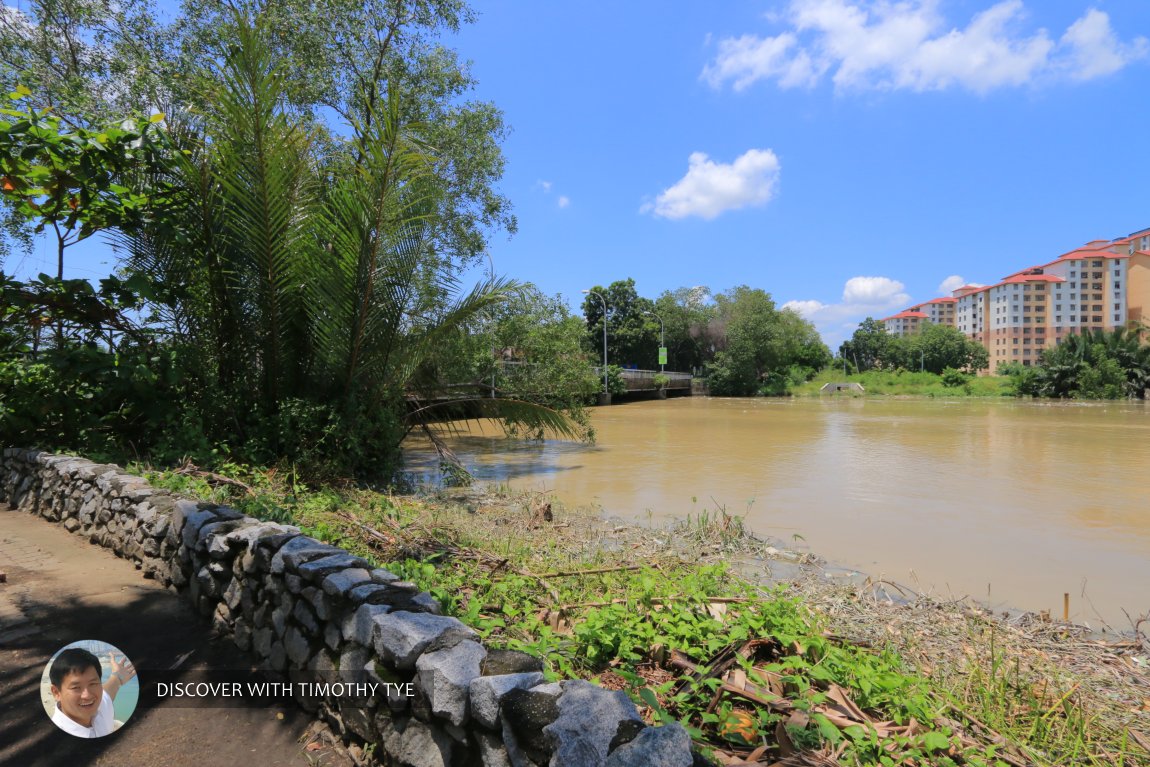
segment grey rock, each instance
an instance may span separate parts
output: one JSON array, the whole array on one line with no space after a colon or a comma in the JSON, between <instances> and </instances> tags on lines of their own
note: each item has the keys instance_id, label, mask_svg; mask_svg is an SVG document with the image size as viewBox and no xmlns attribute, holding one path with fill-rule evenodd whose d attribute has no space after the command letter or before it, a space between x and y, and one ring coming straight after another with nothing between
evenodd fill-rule
<instances>
[{"instance_id":1,"label":"grey rock","mask_svg":"<svg viewBox=\"0 0 1150 767\"><path fill-rule=\"evenodd\" d=\"M333 650L338 650L341 648L342 640L341 632L338 626L333 623L326 623L324 627L324 640L326 645Z\"/></svg>"},{"instance_id":2,"label":"grey rock","mask_svg":"<svg viewBox=\"0 0 1150 767\"><path fill-rule=\"evenodd\" d=\"M635 739L618 747L611 753L606 762L606 767L691 767L693 760L690 736L682 726L676 723L664 726L644 728Z\"/></svg>"},{"instance_id":3,"label":"grey rock","mask_svg":"<svg viewBox=\"0 0 1150 767\"><path fill-rule=\"evenodd\" d=\"M242 651L248 651L252 645L252 633L250 627L245 623L236 621L233 631L233 641Z\"/></svg>"},{"instance_id":4,"label":"grey rock","mask_svg":"<svg viewBox=\"0 0 1150 767\"><path fill-rule=\"evenodd\" d=\"M563 683L563 693L557 700L559 715L555 721L545 727L542 732L552 740L552 756L549 767L594 767L605 763L617 732L625 722L642 722L634 705L623 691L607 691L583 680L573 680Z\"/></svg>"},{"instance_id":5,"label":"grey rock","mask_svg":"<svg viewBox=\"0 0 1150 767\"><path fill-rule=\"evenodd\" d=\"M490 649L483 665L483 674L492 676L534 672L541 672L543 668L543 660L518 650Z\"/></svg>"},{"instance_id":6,"label":"grey rock","mask_svg":"<svg viewBox=\"0 0 1150 767\"><path fill-rule=\"evenodd\" d=\"M297 571L300 576L311 582L320 582L326 577L336 572L351 568L363 568L368 564L362 559L336 549L334 553L302 563L297 566Z\"/></svg>"},{"instance_id":7,"label":"grey rock","mask_svg":"<svg viewBox=\"0 0 1150 767\"><path fill-rule=\"evenodd\" d=\"M255 652L262 658L266 658L270 656L274 637L272 630L268 628L259 628L254 632L252 645Z\"/></svg>"},{"instance_id":8,"label":"grey rock","mask_svg":"<svg viewBox=\"0 0 1150 767\"><path fill-rule=\"evenodd\" d=\"M346 705L341 707L342 720L346 729L366 741L371 741L374 737L371 714L369 710L363 707Z\"/></svg>"},{"instance_id":9,"label":"grey rock","mask_svg":"<svg viewBox=\"0 0 1150 767\"><path fill-rule=\"evenodd\" d=\"M205 525L216 520L216 516L211 511L201 510L196 510L185 515L183 519L183 526L180 541L185 549L194 550L197 542L200 529ZM182 501L177 503L177 511L182 503L189 503Z\"/></svg>"},{"instance_id":10,"label":"grey rock","mask_svg":"<svg viewBox=\"0 0 1150 767\"><path fill-rule=\"evenodd\" d=\"M292 537L277 550L271 560L270 571L275 574L283 573L286 567L293 571L301 564L311 560L336 554L342 552L338 548L319 542L312 538L300 535Z\"/></svg>"},{"instance_id":11,"label":"grey rock","mask_svg":"<svg viewBox=\"0 0 1150 767\"><path fill-rule=\"evenodd\" d=\"M333 610L332 606L333 598L329 596L323 591L312 587L303 590L303 594L313 608L317 617L322 621L326 621L331 619L333 614Z\"/></svg>"},{"instance_id":12,"label":"grey rock","mask_svg":"<svg viewBox=\"0 0 1150 767\"><path fill-rule=\"evenodd\" d=\"M271 615L272 625L277 635L282 637L285 633L287 628L287 618L291 611L291 602L283 602L273 610Z\"/></svg>"},{"instance_id":13,"label":"grey rock","mask_svg":"<svg viewBox=\"0 0 1150 767\"><path fill-rule=\"evenodd\" d=\"M361 606L344 620L342 626L342 635L345 640L353 642L363 646L371 646L375 630L374 620L376 616L383 615L391 610L387 605L372 605L366 604Z\"/></svg>"},{"instance_id":14,"label":"grey rock","mask_svg":"<svg viewBox=\"0 0 1150 767\"><path fill-rule=\"evenodd\" d=\"M371 576L368 570L361 568L352 568L332 573L324 578L321 584L323 591L332 596L343 597L354 587L363 583L371 581Z\"/></svg>"},{"instance_id":15,"label":"grey rock","mask_svg":"<svg viewBox=\"0 0 1150 767\"><path fill-rule=\"evenodd\" d=\"M254 548L254 544L258 539L271 536L277 536L287 534L298 534L299 530L295 527L276 523L253 521L227 534L226 539L229 546L235 549Z\"/></svg>"},{"instance_id":16,"label":"grey rock","mask_svg":"<svg viewBox=\"0 0 1150 767\"><path fill-rule=\"evenodd\" d=\"M203 524L197 536L197 549L206 550L209 556L216 559L223 559L228 557L231 550L226 539L227 534L233 532L243 522L231 520L221 520Z\"/></svg>"},{"instance_id":17,"label":"grey rock","mask_svg":"<svg viewBox=\"0 0 1150 767\"><path fill-rule=\"evenodd\" d=\"M284 649L289 659L295 664L302 666L311 658L312 650L310 643L297 626L292 626L287 631L284 638Z\"/></svg>"},{"instance_id":18,"label":"grey rock","mask_svg":"<svg viewBox=\"0 0 1150 767\"><path fill-rule=\"evenodd\" d=\"M487 651L476 641L462 641L452 647L424 654L416 661L417 683L427 697L432 712L435 716L446 719L458 727L466 724L470 717L470 685L480 674L480 666Z\"/></svg>"},{"instance_id":19,"label":"grey rock","mask_svg":"<svg viewBox=\"0 0 1150 767\"><path fill-rule=\"evenodd\" d=\"M309 636L316 636L320 634L320 628L313 611L306 601L301 599L296 602L292 614L293 616L306 631Z\"/></svg>"},{"instance_id":20,"label":"grey rock","mask_svg":"<svg viewBox=\"0 0 1150 767\"><path fill-rule=\"evenodd\" d=\"M381 568L376 568L371 571L371 578L373 582L382 584L394 582L399 580L398 577L389 571Z\"/></svg>"},{"instance_id":21,"label":"grey rock","mask_svg":"<svg viewBox=\"0 0 1150 767\"><path fill-rule=\"evenodd\" d=\"M232 610L237 610L242 600L242 594L243 590L239 579L232 579L225 590L223 596L224 601L228 608Z\"/></svg>"},{"instance_id":22,"label":"grey rock","mask_svg":"<svg viewBox=\"0 0 1150 767\"><path fill-rule=\"evenodd\" d=\"M408 605L404 608L412 612L425 612L434 615L442 615L442 607L439 602L429 592L421 592L410 599Z\"/></svg>"},{"instance_id":23,"label":"grey rock","mask_svg":"<svg viewBox=\"0 0 1150 767\"><path fill-rule=\"evenodd\" d=\"M367 650L364 646L354 643L348 643L344 648L339 658L340 677L342 681L354 684L359 684L367 681L367 675L365 667L369 660L370 656Z\"/></svg>"},{"instance_id":24,"label":"grey rock","mask_svg":"<svg viewBox=\"0 0 1150 767\"><path fill-rule=\"evenodd\" d=\"M486 727L494 729L499 725L501 699L513 689L525 690L540 684L544 678L541 672L528 672L524 673L495 676L480 676L471 681L469 690L471 703L471 711L473 719Z\"/></svg>"},{"instance_id":25,"label":"grey rock","mask_svg":"<svg viewBox=\"0 0 1150 767\"><path fill-rule=\"evenodd\" d=\"M370 583L353 587L347 594L348 599L354 603L361 604L365 603L372 604L381 604L386 602L387 587L383 585L374 583Z\"/></svg>"},{"instance_id":26,"label":"grey rock","mask_svg":"<svg viewBox=\"0 0 1150 767\"><path fill-rule=\"evenodd\" d=\"M477 638L477 634L455 618L402 611L374 616L373 644L380 656L391 662L399 669L414 669L416 659L426 650L443 649L465 640Z\"/></svg>"},{"instance_id":27,"label":"grey rock","mask_svg":"<svg viewBox=\"0 0 1150 767\"><path fill-rule=\"evenodd\" d=\"M504 739L513 764L546 764L552 750L552 740L543 733L544 728L554 722L559 717L558 700L563 688L556 682L525 690L513 689L504 695L501 705Z\"/></svg>"},{"instance_id":28,"label":"grey rock","mask_svg":"<svg viewBox=\"0 0 1150 767\"><path fill-rule=\"evenodd\" d=\"M479 753L483 767L513 767L507 749L499 736L487 733L478 733L477 738L479 749Z\"/></svg>"},{"instance_id":29,"label":"grey rock","mask_svg":"<svg viewBox=\"0 0 1150 767\"><path fill-rule=\"evenodd\" d=\"M456 749L456 745L449 735L440 728L431 726L413 719L404 722L397 719L392 721L389 726L382 732L385 749L392 755L398 763L407 767L450 767L453 763L453 753Z\"/></svg>"}]
</instances>

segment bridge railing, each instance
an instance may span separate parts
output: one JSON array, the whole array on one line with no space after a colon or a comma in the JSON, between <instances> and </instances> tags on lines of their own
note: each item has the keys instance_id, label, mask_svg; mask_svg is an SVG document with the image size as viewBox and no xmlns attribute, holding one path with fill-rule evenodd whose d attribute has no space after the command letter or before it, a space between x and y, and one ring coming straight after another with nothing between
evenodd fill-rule
<instances>
[{"instance_id":1,"label":"bridge railing","mask_svg":"<svg viewBox=\"0 0 1150 767\"><path fill-rule=\"evenodd\" d=\"M621 369L620 374L629 391L651 391L656 390L655 376L661 375L666 377L667 382L663 389L691 389L692 375L688 373L667 371L628 369ZM602 367L596 367L596 375L602 376Z\"/></svg>"}]
</instances>

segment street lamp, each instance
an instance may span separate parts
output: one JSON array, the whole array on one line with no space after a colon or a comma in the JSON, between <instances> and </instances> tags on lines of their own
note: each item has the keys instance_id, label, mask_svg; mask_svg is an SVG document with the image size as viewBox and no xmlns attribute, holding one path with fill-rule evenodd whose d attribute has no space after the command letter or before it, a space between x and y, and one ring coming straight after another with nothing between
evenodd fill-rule
<instances>
[{"instance_id":1,"label":"street lamp","mask_svg":"<svg viewBox=\"0 0 1150 767\"><path fill-rule=\"evenodd\" d=\"M604 297L596 291L584 289L582 293L596 296L603 302L603 363L604 393L605 397L609 396L607 364L608 366L607 349L607 320L608 306Z\"/></svg>"},{"instance_id":2,"label":"street lamp","mask_svg":"<svg viewBox=\"0 0 1150 767\"><path fill-rule=\"evenodd\" d=\"M664 324L662 319L658 314L651 310L644 310L644 313L654 316L660 321L660 356L662 351L665 346L664 335ZM660 361L660 372L665 372L665 365Z\"/></svg>"}]
</instances>

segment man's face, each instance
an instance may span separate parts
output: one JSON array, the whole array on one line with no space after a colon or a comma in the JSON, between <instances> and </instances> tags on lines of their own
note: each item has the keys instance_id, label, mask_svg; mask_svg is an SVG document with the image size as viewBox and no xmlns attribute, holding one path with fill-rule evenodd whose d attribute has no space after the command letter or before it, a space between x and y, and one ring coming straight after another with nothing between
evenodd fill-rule
<instances>
[{"instance_id":1,"label":"man's face","mask_svg":"<svg viewBox=\"0 0 1150 767\"><path fill-rule=\"evenodd\" d=\"M62 681L60 687L52 686L51 691L61 710L74 721L85 726L90 726L102 700L102 687L99 673L93 666L80 673L70 673Z\"/></svg>"}]
</instances>

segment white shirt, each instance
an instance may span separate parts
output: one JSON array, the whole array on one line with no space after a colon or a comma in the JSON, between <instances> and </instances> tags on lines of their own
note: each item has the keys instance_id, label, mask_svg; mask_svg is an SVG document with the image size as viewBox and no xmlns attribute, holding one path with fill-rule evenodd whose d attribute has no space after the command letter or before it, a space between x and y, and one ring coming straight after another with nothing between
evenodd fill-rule
<instances>
[{"instance_id":1,"label":"white shirt","mask_svg":"<svg viewBox=\"0 0 1150 767\"><path fill-rule=\"evenodd\" d=\"M114 711L112 698L108 695L106 691L102 691L102 700L92 721L91 727L86 727L76 722L65 714L60 708L58 704L51 718L58 727L71 735L82 738L96 738L110 734L114 727Z\"/></svg>"}]
</instances>

